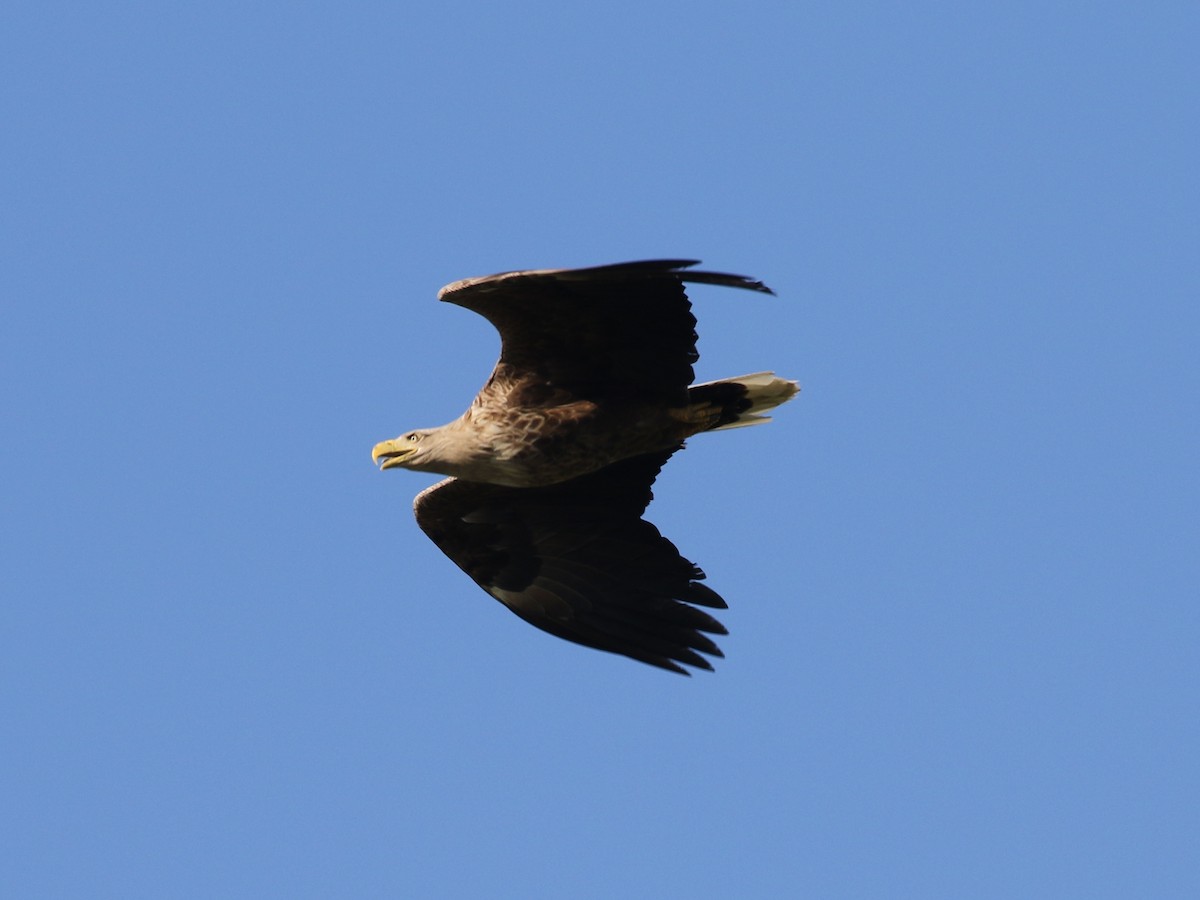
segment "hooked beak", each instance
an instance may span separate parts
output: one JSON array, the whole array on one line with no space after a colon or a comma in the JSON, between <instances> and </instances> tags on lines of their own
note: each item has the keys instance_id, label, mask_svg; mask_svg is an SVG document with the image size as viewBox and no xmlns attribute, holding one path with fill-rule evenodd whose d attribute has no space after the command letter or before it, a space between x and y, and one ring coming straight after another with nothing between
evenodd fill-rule
<instances>
[{"instance_id":1,"label":"hooked beak","mask_svg":"<svg viewBox=\"0 0 1200 900\"><path fill-rule=\"evenodd\" d=\"M372 451L372 461L379 465L381 471L394 467L402 466L405 460L415 452L416 447L408 444L401 445L397 440L388 440L376 444Z\"/></svg>"}]
</instances>

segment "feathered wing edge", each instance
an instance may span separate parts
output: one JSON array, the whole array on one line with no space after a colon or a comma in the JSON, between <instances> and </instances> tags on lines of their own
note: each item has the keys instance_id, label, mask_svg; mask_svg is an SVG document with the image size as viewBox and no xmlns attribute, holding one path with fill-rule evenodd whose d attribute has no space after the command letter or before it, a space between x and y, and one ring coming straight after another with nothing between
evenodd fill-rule
<instances>
[{"instance_id":1,"label":"feathered wing edge","mask_svg":"<svg viewBox=\"0 0 1200 900\"><path fill-rule=\"evenodd\" d=\"M703 655L722 657L722 652L706 634L727 634L721 623L697 607L726 608L725 600L702 583L704 572L680 555L676 547L640 516L651 498L651 484L671 452L631 458L578 479L543 488L521 489L449 479L422 492L413 504L418 524L442 551L486 591L526 621L558 637L683 674L691 674L682 665L711 670L713 665Z\"/></svg>"},{"instance_id":2,"label":"feathered wing edge","mask_svg":"<svg viewBox=\"0 0 1200 900\"><path fill-rule=\"evenodd\" d=\"M700 260L674 259L663 259L628 262L581 268L518 270L459 280L443 287L438 294L438 299L473 308L469 298L472 293L488 293L518 288L520 281L536 280L572 282L588 281L599 282L672 276L683 282L711 284L751 290L771 294L775 293L760 281L747 276L690 269Z\"/></svg>"},{"instance_id":3,"label":"feathered wing edge","mask_svg":"<svg viewBox=\"0 0 1200 900\"><path fill-rule=\"evenodd\" d=\"M687 402L686 387L693 382L697 348L696 324L684 282L697 282L771 293L763 283L742 275L691 270L694 260L651 260L577 269L552 269L517 271L456 282L442 289L439 298L482 315L498 330L502 342L499 362L490 379L510 387L554 385L556 404L568 397L603 403L608 399L635 396L648 403L678 408ZM541 394L523 400L525 405L542 405Z\"/></svg>"}]
</instances>

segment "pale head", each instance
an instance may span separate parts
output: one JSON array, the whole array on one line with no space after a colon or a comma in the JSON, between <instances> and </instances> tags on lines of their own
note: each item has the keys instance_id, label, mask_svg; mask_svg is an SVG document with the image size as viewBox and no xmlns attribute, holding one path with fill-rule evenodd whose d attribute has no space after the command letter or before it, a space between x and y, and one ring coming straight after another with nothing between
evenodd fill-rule
<instances>
[{"instance_id":1,"label":"pale head","mask_svg":"<svg viewBox=\"0 0 1200 900\"><path fill-rule=\"evenodd\" d=\"M407 432L394 439L381 442L373 447L372 458L382 469L397 468L448 475L459 475L468 466L479 457L480 448L471 433L462 427L460 420L437 428L421 429Z\"/></svg>"}]
</instances>

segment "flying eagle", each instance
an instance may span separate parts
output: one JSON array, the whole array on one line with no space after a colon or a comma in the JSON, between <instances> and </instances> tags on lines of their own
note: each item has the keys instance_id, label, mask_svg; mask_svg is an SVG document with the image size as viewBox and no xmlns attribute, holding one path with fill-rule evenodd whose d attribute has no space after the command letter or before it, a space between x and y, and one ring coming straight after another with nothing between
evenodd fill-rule
<instances>
[{"instance_id":1,"label":"flying eagle","mask_svg":"<svg viewBox=\"0 0 1200 900\"><path fill-rule=\"evenodd\" d=\"M705 574L641 516L652 498L651 487L661 468L692 434L768 422L763 413L795 396L798 385L765 372L693 385L697 335L684 282L704 283L774 293L761 282L742 276L691 270L696 260L653 260L588 268L518 271L458 281L440 290L438 297L481 314L498 329L502 344L496 368L467 411L448 425L412 431L375 445L372 456L382 469L397 467L452 476L420 493L413 504L417 523L433 542L481 587L526 621L558 637L688 675L681 664L711 670L708 656L724 655L706 634L727 634L725 627L698 607L727 608L724 599L701 583Z\"/></svg>"}]
</instances>

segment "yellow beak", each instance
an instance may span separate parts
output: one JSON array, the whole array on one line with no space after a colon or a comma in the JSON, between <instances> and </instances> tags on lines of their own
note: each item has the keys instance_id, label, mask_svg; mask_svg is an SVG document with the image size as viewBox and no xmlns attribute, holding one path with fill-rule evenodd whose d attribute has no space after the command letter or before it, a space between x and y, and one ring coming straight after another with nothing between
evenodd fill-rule
<instances>
[{"instance_id":1,"label":"yellow beak","mask_svg":"<svg viewBox=\"0 0 1200 900\"><path fill-rule=\"evenodd\" d=\"M376 444L372 451L372 461L380 465L380 471L402 465L403 461L415 451L415 447L406 444L402 445L395 440L388 440Z\"/></svg>"}]
</instances>

